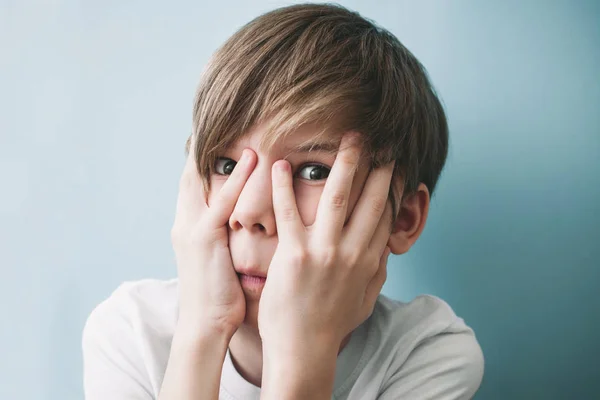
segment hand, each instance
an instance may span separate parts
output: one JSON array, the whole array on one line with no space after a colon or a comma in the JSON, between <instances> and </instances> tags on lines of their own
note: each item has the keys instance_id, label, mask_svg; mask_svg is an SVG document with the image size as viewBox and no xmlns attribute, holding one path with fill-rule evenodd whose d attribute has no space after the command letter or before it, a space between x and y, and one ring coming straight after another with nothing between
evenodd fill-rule
<instances>
[{"instance_id":1,"label":"hand","mask_svg":"<svg viewBox=\"0 0 600 400\"><path fill-rule=\"evenodd\" d=\"M336 354L343 338L369 317L386 278L386 267L389 249L386 245L391 234L391 207L388 201L393 162L370 173L360 197L346 225L344 226L353 178L360 158L361 148L353 134L346 133L320 199L315 223L304 227L296 205L289 164L281 159L273 165L273 202L279 242L271 263L259 306L258 323L264 351L292 352L334 347Z\"/></svg>"},{"instance_id":2,"label":"hand","mask_svg":"<svg viewBox=\"0 0 600 400\"><path fill-rule=\"evenodd\" d=\"M175 220L171 232L173 247L175 252L179 279L179 318L178 325L202 334L212 334L216 332L231 337L244 320L246 307L244 295L232 263L228 241L227 223L239 196L256 162L256 154L247 148L209 208L207 201L207 195L197 169L194 144L192 143L190 152L181 179Z\"/></svg>"}]
</instances>

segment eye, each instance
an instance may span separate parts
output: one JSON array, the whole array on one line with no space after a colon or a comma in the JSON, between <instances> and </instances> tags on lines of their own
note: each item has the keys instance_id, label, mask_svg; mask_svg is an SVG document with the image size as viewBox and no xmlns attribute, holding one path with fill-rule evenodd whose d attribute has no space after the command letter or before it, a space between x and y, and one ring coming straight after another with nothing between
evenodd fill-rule
<instances>
[{"instance_id":1,"label":"eye","mask_svg":"<svg viewBox=\"0 0 600 400\"><path fill-rule=\"evenodd\" d=\"M233 171L235 167L236 163L236 162L230 159L226 158L218 158L215 163L215 172L220 175L230 175Z\"/></svg>"},{"instance_id":2,"label":"eye","mask_svg":"<svg viewBox=\"0 0 600 400\"><path fill-rule=\"evenodd\" d=\"M316 164L310 164L304 166L300 168L298 172L298 176L303 179L315 181L322 180L327 178L330 172L329 168L322 165Z\"/></svg>"}]
</instances>

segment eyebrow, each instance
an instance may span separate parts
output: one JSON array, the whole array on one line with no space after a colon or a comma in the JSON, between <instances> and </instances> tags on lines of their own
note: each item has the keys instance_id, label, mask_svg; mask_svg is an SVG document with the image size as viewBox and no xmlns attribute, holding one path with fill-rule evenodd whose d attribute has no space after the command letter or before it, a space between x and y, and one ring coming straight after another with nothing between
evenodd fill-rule
<instances>
[{"instance_id":1,"label":"eyebrow","mask_svg":"<svg viewBox=\"0 0 600 400\"><path fill-rule=\"evenodd\" d=\"M292 146L288 151L292 153L323 152L332 154L336 154L338 152L340 144L339 140L330 140L328 141L317 141L313 142L309 141L304 142L296 146Z\"/></svg>"}]
</instances>

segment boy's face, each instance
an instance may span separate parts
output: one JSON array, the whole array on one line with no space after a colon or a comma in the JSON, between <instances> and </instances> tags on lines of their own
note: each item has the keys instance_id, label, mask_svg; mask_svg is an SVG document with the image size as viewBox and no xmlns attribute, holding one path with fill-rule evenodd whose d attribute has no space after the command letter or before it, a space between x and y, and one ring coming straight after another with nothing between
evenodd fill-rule
<instances>
[{"instance_id":1,"label":"boy's face","mask_svg":"<svg viewBox=\"0 0 600 400\"><path fill-rule=\"evenodd\" d=\"M209 206L227 179L228 175L245 148L253 150L257 155L256 167L249 177L239 197L229 222L229 243L233 264L237 272L250 269L256 271L258 275L267 276L270 263L278 243L276 224L272 201L272 187L271 168L276 161L284 158L290 162L294 179L294 190L299 213L305 226L312 225L315 220L319 200L325 185L327 175L335 160L335 154L315 148L309 151L311 138L315 137L316 129L312 126L303 127L275 144L268 150L261 150L259 146L264 132L264 125L257 125L245 136L227 150L216 162L215 173L211 177L211 191L208 198ZM263 284L244 284L242 287L245 295L247 308L245 323L257 329L258 306ZM352 185L348 206L347 217L351 214L368 176L367 164L363 162L356 172ZM300 144L305 149L296 149ZM339 143L339 138L332 143Z\"/></svg>"}]
</instances>

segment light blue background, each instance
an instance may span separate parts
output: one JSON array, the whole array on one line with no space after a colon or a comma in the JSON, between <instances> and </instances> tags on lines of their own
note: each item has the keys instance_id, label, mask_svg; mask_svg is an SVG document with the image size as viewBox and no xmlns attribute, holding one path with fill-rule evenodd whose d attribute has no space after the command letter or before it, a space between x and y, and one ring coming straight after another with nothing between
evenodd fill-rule
<instances>
[{"instance_id":1,"label":"light blue background","mask_svg":"<svg viewBox=\"0 0 600 400\"><path fill-rule=\"evenodd\" d=\"M425 291L443 297L475 330L486 356L486 374L478 399L582 399L600 396L599 344L600 310L597 294L600 277L600 206L600 5L593 1L419 1L356 1L342 2L390 29L426 65L448 111L452 138L450 156L423 237L407 256L393 258L384 293L405 300ZM90 311L122 281L147 277L169 278L175 274L170 235L185 140L190 130L193 92L209 55L236 29L256 15L285 3L273 1L176 2L122 1L0 1L0 216L1 314L0 399L76 399L82 397L80 340L83 324Z\"/></svg>"}]
</instances>

